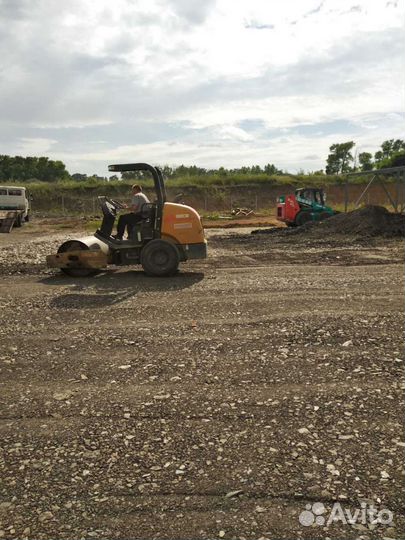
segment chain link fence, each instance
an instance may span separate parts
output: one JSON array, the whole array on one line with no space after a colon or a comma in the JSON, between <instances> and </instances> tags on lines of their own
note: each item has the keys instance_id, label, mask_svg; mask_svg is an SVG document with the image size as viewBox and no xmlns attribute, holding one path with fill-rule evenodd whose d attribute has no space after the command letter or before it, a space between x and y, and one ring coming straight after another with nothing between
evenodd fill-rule
<instances>
[{"instance_id":1,"label":"chain link fence","mask_svg":"<svg viewBox=\"0 0 405 540\"><path fill-rule=\"evenodd\" d=\"M296 187L292 185L276 186L240 186L202 187L185 188L180 194L178 190L168 188L168 200L188 204L203 213L227 213L236 208L244 208L257 212L269 212L276 207L277 197L284 194L293 193ZM393 207L393 201L401 212L405 207L405 181L393 183L387 183L384 188L378 184L372 185L363 196L364 184L347 183L347 184L321 186L327 195L327 204L340 210L353 209L360 196L362 205L371 204ZM67 193L47 194L43 197L34 194L32 205L32 212L44 216L69 216L73 215L92 216L101 216L101 211L97 196L81 195L71 192ZM130 194L126 195L112 197L121 202L130 202ZM153 190L144 190L152 202L155 198Z\"/></svg>"}]
</instances>

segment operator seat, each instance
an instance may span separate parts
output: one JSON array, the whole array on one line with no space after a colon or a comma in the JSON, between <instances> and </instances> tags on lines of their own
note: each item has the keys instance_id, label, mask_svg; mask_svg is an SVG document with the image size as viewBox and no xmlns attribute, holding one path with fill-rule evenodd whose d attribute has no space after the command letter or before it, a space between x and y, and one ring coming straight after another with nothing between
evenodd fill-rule
<instances>
[{"instance_id":1,"label":"operator seat","mask_svg":"<svg viewBox=\"0 0 405 540\"><path fill-rule=\"evenodd\" d=\"M132 226L127 227L128 235L128 239L137 241L142 240L151 239L153 238L156 209L156 205L152 203L143 203L140 213L142 217L142 221Z\"/></svg>"},{"instance_id":2,"label":"operator seat","mask_svg":"<svg viewBox=\"0 0 405 540\"><path fill-rule=\"evenodd\" d=\"M149 220L154 221L155 213L156 209L156 205L152 203L144 203L141 209L141 213L143 220Z\"/></svg>"}]
</instances>

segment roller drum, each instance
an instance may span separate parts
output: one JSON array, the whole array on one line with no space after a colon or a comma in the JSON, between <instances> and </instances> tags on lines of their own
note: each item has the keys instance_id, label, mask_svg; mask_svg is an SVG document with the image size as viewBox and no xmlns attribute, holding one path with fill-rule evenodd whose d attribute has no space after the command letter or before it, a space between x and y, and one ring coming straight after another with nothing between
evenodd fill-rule
<instances>
[{"instance_id":1,"label":"roller drum","mask_svg":"<svg viewBox=\"0 0 405 540\"><path fill-rule=\"evenodd\" d=\"M68 240L62 244L58 249L58 253L76 250L87 250L96 251L100 250L108 256L109 250L109 246L105 243L98 239L93 235L91 236L83 237L78 239Z\"/></svg>"},{"instance_id":2,"label":"roller drum","mask_svg":"<svg viewBox=\"0 0 405 540\"><path fill-rule=\"evenodd\" d=\"M94 236L81 237L83 238L69 240L63 243L58 249L58 253L63 253L71 251L89 250L92 251L100 251L108 255L109 253L109 249L108 245L98 239ZM62 271L66 274L73 277L83 277L96 274L99 271L85 268L62 268Z\"/></svg>"}]
</instances>

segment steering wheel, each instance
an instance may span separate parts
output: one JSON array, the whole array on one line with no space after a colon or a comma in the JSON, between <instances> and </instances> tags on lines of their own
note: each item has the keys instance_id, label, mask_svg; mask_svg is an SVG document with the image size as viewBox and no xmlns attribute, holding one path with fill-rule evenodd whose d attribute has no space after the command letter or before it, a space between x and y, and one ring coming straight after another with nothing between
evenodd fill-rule
<instances>
[{"instance_id":1,"label":"steering wheel","mask_svg":"<svg viewBox=\"0 0 405 540\"><path fill-rule=\"evenodd\" d=\"M108 197L105 197L105 201L112 205L117 210L125 209L126 207L125 205L115 200Z\"/></svg>"},{"instance_id":2,"label":"steering wheel","mask_svg":"<svg viewBox=\"0 0 405 540\"><path fill-rule=\"evenodd\" d=\"M102 211L104 216L108 217L110 216L115 218L116 215L118 210L125 208L125 206L118 202L105 196L99 196L98 198L100 205Z\"/></svg>"},{"instance_id":3,"label":"steering wheel","mask_svg":"<svg viewBox=\"0 0 405 540\"><path fill-rule=\"evenodd\" d=\"M104 196L100 196L98 197L100 205L102 209L107 206L109 210L109 211L114 210L114 214L119 210L126 208L127 207L123 204L108 197Z\"/></svg>"}]
</instances>

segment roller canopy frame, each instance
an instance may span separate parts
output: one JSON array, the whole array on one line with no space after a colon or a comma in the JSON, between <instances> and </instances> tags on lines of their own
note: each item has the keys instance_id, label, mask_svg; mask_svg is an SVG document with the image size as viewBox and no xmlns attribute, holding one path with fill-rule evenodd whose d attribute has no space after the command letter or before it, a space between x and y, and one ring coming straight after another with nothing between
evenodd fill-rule
<instances>
[{"instance_id":1,"label":"roller canopy frame","mask_svg":"<svg viewBox=\"0 0 405 540\"><path fill-rule=\"evenodd\" d=\"M154 182L155 189L158 201L158 204L162 207L166 200L166 193L163 176L159 168L153 166L146 163L131 163L129 164L113 164L108 166L108 170L111 172L122 172L143 171L147 171L151 173L153 178Z\"/></svg>"}]
</instances>

